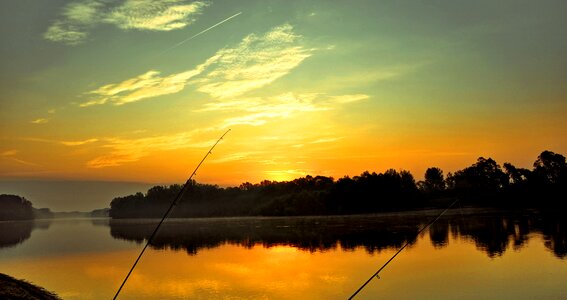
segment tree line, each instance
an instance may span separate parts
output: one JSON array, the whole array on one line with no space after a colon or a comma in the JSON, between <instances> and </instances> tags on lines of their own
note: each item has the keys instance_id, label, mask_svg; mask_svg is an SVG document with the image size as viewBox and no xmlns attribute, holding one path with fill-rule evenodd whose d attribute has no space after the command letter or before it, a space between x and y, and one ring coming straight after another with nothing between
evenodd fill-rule
<instances>
[{"instance_id":1,"label":"tree line","mask_svg":"<svg viewBox=\"0 0 567 300\"><path fill-rule=\"evenodd\" d=\"M382 173L366 172L354 177L345 176L337 180L324 176L307 176L283 182L265 180L256 184L246 182L237 187L222 188L216 185L202 184L192 181L187 191L177 204L172 213L171 217L252 216L331 215L348 214L358 214L405 210L447 206L451 199L460 198L464 205L480 206L522 207L563 209L567 208L567 164L564 156L550 151L544 151L537 157L532 169L517 168L510 163L504 163L503 167L491 158L480 157L470 166L445 176L440 168L432 167L427 169L423 181L417 181L409 171L390 169ZM144 194L140 192L132 195L114 198L111 202L109 215L113 218L144 218L161 217L171 202L181 190L182 186L176 184L168 186L154 186Z\"/></svg>"},{"instance_id":2,"label":"tree line","mask_svg":"<svg viewBox=\"0 0 567 300\"><path fill-rule=\"evenodd\" d=\"M54 214L49 208L34 208L32 202L23 197L17 195L7 194L0 194L0 221L15 220L30 220L38 218L52 218Z\"/></svg>"}]
</instances>

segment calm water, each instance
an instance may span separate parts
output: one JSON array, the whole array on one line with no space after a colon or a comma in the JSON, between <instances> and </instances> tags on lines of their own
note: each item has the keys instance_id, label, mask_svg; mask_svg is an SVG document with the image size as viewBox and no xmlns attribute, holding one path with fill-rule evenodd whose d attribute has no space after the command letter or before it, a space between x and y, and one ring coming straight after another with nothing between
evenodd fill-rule
<instances>
[{"instance_id":1,"label":"calm water","mask_svg":"<svg viewBox=\"0 0 567 300\"><path fill-rule=\"evenodd\" d=\"M407 241L412 243L389 266L358 295L358 299L567 299L567 223L563 217L541 215L531 212L501 213L473 210L453 210L420 236L415 236L416 231L436 215L439 211L368 216L336 217L190 219L170 220L162 229L152 248L148 250L121 293L122 299L346 299ZM55 292L66 299L107 299L111 298L155 225L155 220L61 219L27 222L0 222L0 272L28 280Z\"/></svg>"}]
</instances>

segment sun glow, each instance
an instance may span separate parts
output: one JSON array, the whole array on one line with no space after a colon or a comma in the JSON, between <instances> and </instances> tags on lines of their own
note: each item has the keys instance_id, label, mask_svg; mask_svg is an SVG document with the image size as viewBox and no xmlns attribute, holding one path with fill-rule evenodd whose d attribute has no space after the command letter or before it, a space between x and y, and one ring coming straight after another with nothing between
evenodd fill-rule
<instances>
[{"instance_id":1,"label":"sun glow","mask_svg":"<svg viewBox=\"0 0 567 300\"><path fill-rule=\"evenodd\" d=\"M468 4L466 23L442 17L438 14L459 16L464 12L453 5L413 3L393 5L376 2L345 6L339 3L321 5L281 1L272 3L269 9L250 3L213 4L206 1L171 0L154 3L150 0L113 2L88 0L46 4L35 0L24 11L14 1L2 5L7 31L2 34L5 57L2 67L1 135L0 156L0 177L7 180L32 179L60 179L176 183L186 181L189 170L200 161L209 144L229 128L233 129L197 176L197 181L225 185L271 180L284 181L307 175L355 176L366 170L380 172L390 168L409 170L419 180L427 167L438 166L447 173L469 166L481 155L528 169L543 149L567 154L567 105L564 86L565 45L552 37L567 35L564 17L555 3L538 6L542 13L534 17L532 4L518 6L513 18L501 17L511 13L484 0ZM42 5L51 6L42 16L33 13ZM40 27L21 26L32 21ZM509 37L494 41L495 34ZM544 15L545 22L532 21ZM415 11L426 12L414 19ZM490 24L491 31L478 24Z\"/></svg>"}]
</instances>

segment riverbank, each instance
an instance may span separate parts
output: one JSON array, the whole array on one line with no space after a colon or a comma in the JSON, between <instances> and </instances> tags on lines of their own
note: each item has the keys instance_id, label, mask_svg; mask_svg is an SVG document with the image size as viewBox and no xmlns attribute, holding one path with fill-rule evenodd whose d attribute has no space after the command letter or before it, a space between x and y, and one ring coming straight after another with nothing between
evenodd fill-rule
<instances>
[{"instance_id":1,"label":"riverbank","mask_svg":"<svg viewBox=\"0 0 567 300\"><path fill-rule=\"evenodd\" d=\"M56 300L60 300L60 298L54 293L48 291L43 288L34 285L25 281L16 279L10 276L0 273L0 299L12 299L33 300L37 299Z\"/></svg>"}]
</instances>

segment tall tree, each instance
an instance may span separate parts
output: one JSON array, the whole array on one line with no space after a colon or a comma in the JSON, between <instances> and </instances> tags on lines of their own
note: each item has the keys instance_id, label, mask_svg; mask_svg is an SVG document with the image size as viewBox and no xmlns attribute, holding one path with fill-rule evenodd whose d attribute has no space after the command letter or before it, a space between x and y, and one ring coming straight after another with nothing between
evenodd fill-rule
<instances>
[{"instance_id":1,"label":"tall tree","mask_svg":"<svg viewBox=\"0 0 567 300\"><path fill-rule=\"evenodd\" d=\"M547 150L542 152L534 163L534 174L538 180L548 184L552 184L567 183L567 168L566 159L563 155L552 152Z\"/></svg>"},{"instance_id":2,"label":"tall tree","mask_svg":"<svg viewBox=\"0 0 567 300\"><path fill-rule=\"evenodd\" d=\"M425 175L425 179L423 183L423 186L426 192L433 192L440 191L444 190L446 186L445 183L443 172L440 168L436 167L431 167L426 170Z\"/></svg>"}]
</instances>

